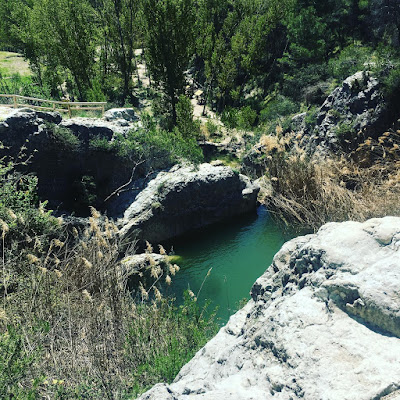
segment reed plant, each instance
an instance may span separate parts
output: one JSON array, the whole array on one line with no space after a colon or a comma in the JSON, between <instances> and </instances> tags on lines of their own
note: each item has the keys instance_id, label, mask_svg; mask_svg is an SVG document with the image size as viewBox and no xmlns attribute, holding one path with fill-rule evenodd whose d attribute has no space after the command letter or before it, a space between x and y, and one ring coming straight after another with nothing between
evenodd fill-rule
<instances>
[{"instance_id":1,"label":"reed plant","mask_svg":"<svg viewBox=\"0 0 400 400\"><path fill-rule=\"evenodd\" d=\"M400 152L400 130L392 129L375 139L369 137L361 141L355 151L346 155L310 159L302 149L293 144L294 137L262 137L265 154L265 163L268 179L263 181L264 202L277 219L300 230L316 230L322 225L328 222L350 220L363 221L369 218L390 215L400 215ZM287 152L287 141L292 141L292 152Z\"/></svg>"},{"instance_id":2,"label":"reed plant","mask_svg":"<svg viewBox=\"0 0 400 400\"><path fill-rule=\"evenodd\" d=\"M23 260L19 260L18 268L25 271L15 283L12 290L7 290L3 284L0 309L0 373L8 371L0 377L0 397L6 399L16 398L23 399L49 398L54 399L115 399L132 398L159 381L172 381L181 368L217 330L212 314L206 314L192 297L187 294L185 304L180 307L175 306L174 301L162 295L162 284L170 284L173 276L180 268L167 262L156 264L149 253L149 271L136 271L139 277L147 275L135 288L128 288L129 271L122 263L117 229L113 222L102 216L93 208L88 226L80 232L75 228L64 234L63 239L53 238L46 250L42 254L27 252ZM2 266L2 283L6 282L8 276L14 274L15 263L3 257ZM165 255L165 250L161 247L159 252ZM3 238L9 233L3 229Z\"/></svg>"}]
</instances>

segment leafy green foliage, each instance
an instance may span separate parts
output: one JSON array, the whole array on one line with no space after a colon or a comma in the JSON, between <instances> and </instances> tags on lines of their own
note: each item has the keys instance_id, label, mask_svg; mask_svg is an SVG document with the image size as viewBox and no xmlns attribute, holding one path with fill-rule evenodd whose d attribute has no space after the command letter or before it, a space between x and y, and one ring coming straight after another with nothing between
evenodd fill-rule
<instances>
[{"instance_id":1,"label":"leafy green foliage","mask_svg":"<svg viewBox=\"0 0 400 400\"><path fill-rule=\"evenodd\" d=\"M184 159L197 163L201 162L203 158L202 152L197 143L197 140L193 137L184 137L180 131L169 132L158 128L147 129L136 131L132 131L125 137L117 136L114 146L120 156L133 160L145 160L150 163L154 161L158 164L166 166Z\"/></svg>"},{"instance_id":2,"label":"leafy green foliage","mask_svg":"<svg viewBox=\"0 0 400 400\"><path fill-rule=\"evenodd\" d=\"M145 30L145 42L146 48L145 55L152 77L156 83L161 86L164 96L166 108L166 112L170 114L171 123L169 127L175 126L177 119L177 113L176 108L179 96L184 93L185 83L185 79L184 72L187 68L193 50L194 38L195 6L193 0L142 0L142 12Z\"/></svg>"},{"instance_id":3,"label":"leafy green foliage","mask_svg":"<svg viewBox=\"0 0 400 400\"><path fill-rule=\"evenodd\" d=\"M58 220L51 216L51 211L46 210L46 203L40 203L37 194L37 177L30 175L23 175L15 171L13 163L5 164L0 162L0 214L3 244L3 251L10 257L21 257L21 250L32 248L39 252L45 248L46 244L41 242L34 242L33 237L49 237L57 232L59 228Z\"/></svg>"},{"instance_id":4,"label":"leafy green foliage","mask_svg":"<svg viewBox=\"0 0 400 400\"><path fill-rule=\"evenodd\" d=\"M367 46L363 46L359 44L353 44L346 47L339 53L337 57L330 59L329 66L331 69L332 76L341 81L345 79L358 71L362 71L371 68L371 63L373 59L373 50Z\"/></svg>"},{"instance_id":5,"label":"leafy green foliage","mask_svg":"<svg viewBox=\"0 0 400 400\"><path fill-rule=\"evenodd\" d=\"M260 113L260 121L265 122L272 120L285 116L292 114L298 111L299 107L297 104L290 99L279 94L277 97L267 102L267 103Z\"/></svg>"},{"instance_id":6,"label":"leafy green foliage","mask_svg":"<svg viewBox=\"0 0 400 400\"><path fill-rule=\"evenodd\" d=\"M71 152L76 151L80 148L81 143L79 139L70 129L50 123L47 123L47 127L54 142L54 145L66 151Z\"/></svg>"},{"instance_id":7,"label":"leafy green foliage","mask_svg":"<svg viewBox=\"0 0 400 400\"><path fill-rule=\"evenodd\" d=\"M200 134L200 123L198 120L194 121L193 118L193 107L190 101L190 99L183 95L179 97L179 100L176 107L177 120L176 131L184 138L190 140L194 138L198 138Z\"/></svg>"},{"instance_id":8,"label":"leafy green foliage","mask_svg":"<svg viewBox=\"0 0 400 400\"><path fill-rule=\"evenodd\" d=\"M35 77L23 77L18 74L14 74L10 77L5 77L0 74L0 92L3 94L16 94L24 96L40 98L46 99L51 98L51 89L46 85L39 85ZM0 102L6 101L10 102L9 98L8 100L1 98Z\"/></svg>"},{"instance_id":9,"label":"leafy green foliage","mask_svg":"<svg viewBox=\"0 0 400 400\"><path fill-rule=\"evenodd\" d=\"M21 381L26 378L29 373L29 368L35 360L34 354L28 354L26 340L24 336L21 327L14 327L10 325L0 335L0 397L5 400L15 398L23 400L33 400L38 397L37 384L35 380L29 389L21 385Z\"/></svg>"},{"instance_id":10,"label":"leafy green foliage","mask_svg":"<svg viewBox=\"0 0 400 400\"><path fill-rule=\"evenodd\" d=\"M178 307L170 300L163 300L159 306L158 311L151 320L147 317L146 323L141 323L141 329L138 329L137 321L133 321L128 335L126 339L126 348L127 354L135 365L134 375L137 380L137 389L143 390L159 382L172 382L182 366L187 363L202 346L217 332L218 326L215 321L215 313L208 310L209 304L200 307L196 300L186 291L184 295L184 304ZM151 337L151 346L146 353L139 353L135 350L141 342L147 341ZM146 307L141 311L148 311ZM147 380L143 381L146 376Z\"/></svg>"}]
</instances>

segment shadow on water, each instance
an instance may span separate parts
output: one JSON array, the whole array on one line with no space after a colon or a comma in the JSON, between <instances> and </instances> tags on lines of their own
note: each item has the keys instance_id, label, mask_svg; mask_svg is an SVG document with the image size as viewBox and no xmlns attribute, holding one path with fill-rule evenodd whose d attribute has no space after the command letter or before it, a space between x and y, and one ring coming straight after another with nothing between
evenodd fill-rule
<instances>
[{"instance_id":1,"label":"shadow on water","mask_svg":"<svg viewBox=\"0 0 400 400\"><path fill-rule=\"evenodd\" d=\"M195 232L182 238L176 239L172 242L165 244L165 248L170 249L172 245L177 258L176 262L182 269L174 278L172 286L168 289L170 294L176 296L178 303L182 301L182 294L184 290L189 288L197 295L208 271L212 268L211 274L206 279L199 295L199 301L203 302L207 299L212 300L212 305L220 307L217 315L223 324L238 308L239 302L244 298L249 298L250 289L257 278L262 275L272 262L273 257L285 241L290 239L295 235L288 232L283 232L282 227L275 222L264 207L260 206L255 213L235 218Z\"/></svg>"}]
</instances>

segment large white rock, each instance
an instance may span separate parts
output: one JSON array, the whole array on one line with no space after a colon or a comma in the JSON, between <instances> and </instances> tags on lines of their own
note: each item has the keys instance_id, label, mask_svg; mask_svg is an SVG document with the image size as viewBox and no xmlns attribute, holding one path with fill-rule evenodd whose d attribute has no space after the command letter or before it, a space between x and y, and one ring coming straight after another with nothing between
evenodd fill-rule
<instances>
[{"instance_id":1,"label":"large white rock","mask_svg":"<svg viewBox=\"0 0 400 400\"><path fill-rule=\"evenodd\" d=\"M297 238L285 244L275 257L271 266L252 288L252 298L246 306L232 317L226 326L184 367L171 385L159 384L142 396L140 400L179 400L183 399L234 400L248 399L371 400L400 399L400 218L388 217L381 219L373 219L363 223L350 222L326 224L316 234Z\"/></svg>"},{"instance_id":2,"label":"large white rock","mask_svg":"<svg viewBox=\"0 0 400 400\"><path fill-rule=\"evenodd\" d=\"M120 233L122 238L136 237L156 244L182 234L188 231L214 223L230 217L255 210L259 187L251 182L248 178L225 166L216 166L205 163L197 166L191 165L177 165L169 170L158 173L156 177L149 182L147 186L131 203L123 207L126 211L119 222L121 227Z\"/></svg>"}]
</instances>

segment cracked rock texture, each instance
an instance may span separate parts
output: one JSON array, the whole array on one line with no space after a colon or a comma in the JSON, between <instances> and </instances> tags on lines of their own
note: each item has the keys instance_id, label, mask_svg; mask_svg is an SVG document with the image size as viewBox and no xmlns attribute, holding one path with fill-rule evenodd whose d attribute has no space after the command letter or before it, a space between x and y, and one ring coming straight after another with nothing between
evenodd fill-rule
<instances>
[{"instance_id":1,"label":"cracked rock texture","mask_svg":"<svg viewBox=\"0 0 400 400\"><path fill-rule=\"evenodd\" d=\"M259 188L246 177L235 172L232 168L204 163L198 166L175 166L168 171L158 173L138 195L130 205L122 204L122 209L126 210L123 217L119 222L121 227L120 233L122 238L128 238L137 234L138 239L145 240L156 244L187 232L222 220L226 218L255 210Z\"/></svg>"},{"instance_id":2,"label":"cracked rock texture","mask_svg":"<svg viewBox=\"0 0 400 400\"><path fill-rule=\"evenodd\" d=\"M362 136L376 136L389 122L388 117L388 106L383 95L380 82L367 72L358 72L343 81L341 86L332 91L320 108L314 129L307 129L302 121L301 114L294 119L294 125L304 129L304 135L299 145L304 148L311 154L316 152L323 154L340 150L351 150L358 145ZM339 132L341 126L347 126L346 131ZM362 131L363 135L359 138L357 134Z\"/></svg>"},{"instance_id":3,"label":"cracked rock texture","mask_svg":"<svg viewBox=\"0 0 400 400\"><path fill-rule=\"evenodd\" d=\"M262 399L357 400L400 399L400 218L386 217L381 219L372 219L364 223L349 222L328 224L322 227L317 234L297 238L285 244L275 257L271 266L255 283L251 291L252 298L244 308L231 317L228 323L180 372L172 385L159 384L141 396L141 400L177 400L196 399L221 400Z\"/></svg>"}]
</instances>

